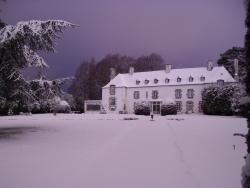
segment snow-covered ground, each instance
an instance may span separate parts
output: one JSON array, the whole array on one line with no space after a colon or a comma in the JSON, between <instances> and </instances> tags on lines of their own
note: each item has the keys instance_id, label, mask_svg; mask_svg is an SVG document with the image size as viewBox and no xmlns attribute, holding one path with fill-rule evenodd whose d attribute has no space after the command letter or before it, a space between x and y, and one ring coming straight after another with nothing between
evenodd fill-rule
<instances>
[{"instance_id":1,"label":"snow-covered ground","mask_svg":"<svg viewBox=\"0 0 250 188\"><path fill-rule=\"evenodd\" d=\"M150 117L130 115L73 114L59 115L44 114L46 115L17 116L0 117L0 184L0 188L168 188L178 188L182 187L191 188L233 188L241 186L241 168L244 164L243 157L246 153L246 146L242 137L233 137L233 133L247 133L246 120L242 118L232 117L224 117L197 115L156 116L154 121L149 121ZM7 131L20 130L24 131L8 137L1 135L1 131ZM124 120L125 117L135 117L139 120ZM10 126L14 129L2 129Z\"/></svg>"}]
</instances>

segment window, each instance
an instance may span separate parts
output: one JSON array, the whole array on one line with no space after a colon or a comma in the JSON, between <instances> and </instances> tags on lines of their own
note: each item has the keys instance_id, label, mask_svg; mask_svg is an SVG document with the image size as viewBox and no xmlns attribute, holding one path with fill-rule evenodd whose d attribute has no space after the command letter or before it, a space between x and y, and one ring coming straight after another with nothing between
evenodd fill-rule
<instances>
[{"instance_id":1,"label":"window","mask_svg":"<svg viewBox=\"0 0 250 188\"><path fill-rule=\"evenodd\" d=\"M152 99L158 99L158 91L157 90L153 90L152 93Z\"/></svg>"},{"instance_id":2,"label":"window","mask_svg":"<svg viewBox=\"0 0 250 188\"><path fill-rule=\"evenodd\" d=\"M148 91L146 91L146 100L148 97Z\"/></svg>"},{"instance_id":3,"label":"window","mask_svg":"<svg viewBox=\"0 0 250 188\"><path fill-rule=\"evenodd\" d=\"M191 75L189 78L189 82L193 82L194 80L194 79Z\"/></svg>"},{"instance_id":4,"label":"window","mask_svg":"<svg viewBox=\"0 0 250 188\"><path fill-rule=\"evenodd\" d=\"M193 98L194 96L194 90L192 89L188 89L187 92L187 98Z\"/></svg>"},{"instance_id":5,"label":"window","mask_svg":"<svg viewBox=\"0 0 250 188\"><path fill-rule=\"evenodd\" d=\"M115 85L110 85L110 95L115 95Z\"/></svg>"},{"instance_id":6,"label":"window","mask_svg":"<svg viewBox=\"0 0 250 188\"><path fill-rule=\"evenodd\" d=\"M179 76L177 79L177 82L181 82L181 78Z\"/></svg>"},{"instance_id":7,"label":"window","mask_svg":"<svg viewBox=\"0 0 250 188\"><path fill-rule=\"evenodd\" d=\"M170 81L170 79L166 78L165 81L165 83L169 83Z\"/></svg>"},{"instance_id":8,"label":"window","mask_svg":"<svg viewBox=\"0 0 250 188\"><path fill-rule=\"evenodd\" d=\"M176 105L177 109L178 112L182 111L182 102L180 101L176 101Z\"/></svg>"},{"instance_id":9,"label":"window","mask_svg":"<svg viewBox=\"0 0 250 188\"><path fill-rule=\"evenodd\" d=\"M110 97L109 100L109 108L111 111L115 111L116 107L116 98L114 97Z\"/></svg>"},{"instance_id":10,"label":"window","mask_svg":"<svg viewBox=\"0 0 250 188\"><path fill-rule=\"evenodd\" d=\"M175 92L175 97L176 99L180 99L182 96L182 90L180 89L176 89Z\"/></svg>"},{"instance_id":11,"label":"window","mask_svg":"<svg viewBox=\"0 0 250 188\"><path fill-rule=\"evenodd\" d=\"M217 80L217 84L220 86L223 86L224 84L224 80L223 80L219 79L221 80Z\"/></svg>"},{"instance_id":12,"label":"window","mask_svg":"<svg viewBox=\"0 0 250 188\"><path fill-rule=\"evenodd\" d=\"M150 81L146 79L144 82L146 84L150 83L148 82Z\"/></svg>"},{"instance_id":13,"label":"window","mask_svg":"<svg viewBox=\"0 0 250 188\"><path fill-rule=\"evenodd\" d=\"M154 83L157 84L158 83L158 79L154 79Z\"/></svg>"},{"instance_id":14,"label":"window","mask_svg":"<svg viewBox=\"0 0 250 188\"><path fill-rule=\"evenodd\" d=\"M204 111L202 110L203 106L202 105L202 101L199 101L199 112L200 112Z\"/></svg>"},{"instance_id":15,"label":"window","mask_svg":"<svg viewBox=\"0 0 250 188\"><path fill-rule=\"evenodd\" d=\"M139 85L140 83L140 81L138 80L136 80L136 85Z\"/></svg>"},{"instance_id":16,"label":"window","mask_svg":"<svg viewBox=\"0 0 250 188\"><path fill-rule=\"evenodd\" d=\"M140 94L139 91L134 91L134 99L139 99L140 98Z\"/></svg>"},{"instance_id":17,"label":"window","mask_svg":"<svg viewBox=\"0 0 250 188\"><path fill-rule=\"evenodd\" d=\"M200 79L200 81L205 81L205 77L203 76L201 76Z\"/></svg>"}]
</instances>

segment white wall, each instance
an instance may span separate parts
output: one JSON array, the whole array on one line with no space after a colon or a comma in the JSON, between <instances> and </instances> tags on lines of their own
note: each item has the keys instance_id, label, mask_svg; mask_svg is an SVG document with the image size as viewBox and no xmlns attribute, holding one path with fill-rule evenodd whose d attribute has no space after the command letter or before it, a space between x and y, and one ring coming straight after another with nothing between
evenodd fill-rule
<instances>
[{"instance_id":1,"label":"white wall","mask_svg":"<svg viewBox=\"0 0 250 188\"><path fill-rule=\"evenodd\" d=\"M204 87L204 85L185 85L181 86L165 86L137 88L129 88L127 94L128 98L128 102L127 104L129 113L134 113L134 102L141 101L141 100L148 101L161 101L163 102L172 98L174 102L175 101L181 101L182 103L182 111L180 112L185 113L186 111L186 102L189 101L193 101L194 103L194 112L197 113L199 112L199 101L201 101L201 94L202 90ZM187 96L187 89L194 89L194 98L192 99L188 99ZM175 90L177 89L181 89L182 91L182 98L180 99L175 99ZM152 99L152 91L154 90L158 90L159 96L160 97L156 100ZM134 99L133 95L134 91L139 91L140 93L140 99ZM146 98L146 92L148 92L148 98Z\"/></svg>"},{"instance_id":2,"label":"white wall","mask_svg":"<svg viewBox=\"0 0 250 188\"><path fill-rule=\"evenodd\" d=\"M116 93L115 95L116 99L117 107L115 111L110 111L109 106L109 96L110 98L109 88L103 88L102 91L102 104L105 109L107 113L119 113L119 111L123 111L124 107L124 103L126 105L126 109L128 113L134 113L134 103L140 101L161 101L163 102L172 98L174 102L175 101L181 101L182 103L182 109L181 113L186 113L186 102L189 101L193 101L194 105L194 113L199 113L199 102L202 101L201 95L203 88L213 85L214 84L207 84L193 85L189 84L191 85L169 86L161 86L149 87L121 88L116 88ZM182 91L182 95L181 99L176 99L175 96L175 90L177 89L181 89ZM194 98L190 99L187 96L187 90L189 89L193 89L194 91ZM156 100L152 99L152 91L154 90L158 90L159 96ZM138 99L134 99L134 91L139 91L140 93L140 98ZM146 98L146 92L148 92L148 98Z\"/></svg>"},{"instance_id":3,"label":"white wall","mask_svg":"<svg viewBox=\"0 0 250 188\"><path fill-rule=\"evenodd\" d=\"M123 111L124 107L124 104L126 104L126 88L116 88L115 91L115 95L111 95L110 94L109 88L103 88L102 91L102 105L107 113L119 113L119 111ZM109 98L112 96L114 96L116 99L116 107L115 111L111 111L109 108Z\"/></svg>"}]
</instances>

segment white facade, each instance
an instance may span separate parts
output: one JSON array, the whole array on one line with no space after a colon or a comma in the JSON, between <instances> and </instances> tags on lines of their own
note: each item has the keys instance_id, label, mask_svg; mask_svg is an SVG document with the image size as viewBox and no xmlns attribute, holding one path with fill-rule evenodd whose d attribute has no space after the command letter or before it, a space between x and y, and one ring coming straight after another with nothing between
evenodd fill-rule
<instances>
[{"instance_id":1,"label":"white facade","mask_svg":"<svg viewBox=\"0 0 250 188\"><path fill-rule=\"evenodd\" d=\"M107 113L134 113L134 103L141 101L149 101L152 105L158 105L159 107L156 111L153 106L151 110L155 113L159 113L159 111L161 104L167 101L170 101L178 103L180 113L197 113L201 112L200 108L201 102L201 95L203 88L217 84L230 84L235 82L234 78L232 77L224 67L211 67L209 63L209 67L179 69L171 69L171 66L167 65L166 70L146 72L139 72L135 73L130 71L126 74L119 74L110 81L107 85L102 88L102 105ZM153 95L157 93L154 97Z\"/></svg>"}]
</instances>

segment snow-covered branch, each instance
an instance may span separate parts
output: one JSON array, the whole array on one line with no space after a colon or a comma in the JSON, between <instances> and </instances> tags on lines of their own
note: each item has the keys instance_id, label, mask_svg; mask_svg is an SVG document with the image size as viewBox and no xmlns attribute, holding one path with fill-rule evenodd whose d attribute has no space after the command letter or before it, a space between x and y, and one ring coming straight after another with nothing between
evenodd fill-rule
<instances>
[{"instance_id":1,"label":"snow-covered branch","mask_svg":"<svg viewBox=\"0 0 250 188\"><path fill-rule=\"evenodd\" d=\"M36 20L33 20L29 21L24 21L18 22L15 26L11 25L6 26L0 30L0 44L8 43L9 42L13 40L18 40L24 44L22 45L26 45L28 46L34 50L42 50L53 51L54 49L54 42L53 44L54 39L59 37L57 33L63 33L63 30L68 27L72 27L76 26L76 25L66 21L60 20L52 20L42 21Z\"/></svg>"},{"instance_id":2,"label":"snow-covered branch","mask_svg":"<svg viewBox=\"0 0 250 188\"><path fill-rule=\"evenodd\" d=\"M32 50L27 46L25 44L23 54L25 58L28 63L28 66L31 66L29 67L33 66L42 68L44 67L48 67L48 66L42 57L40 57L37 53Z\"/></svg>"}]
</instances>

